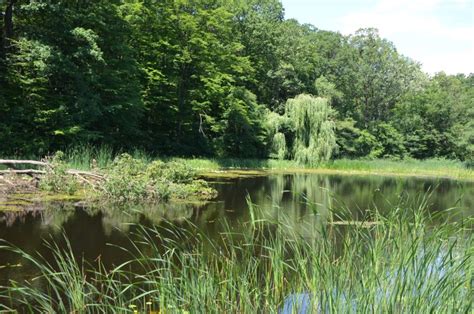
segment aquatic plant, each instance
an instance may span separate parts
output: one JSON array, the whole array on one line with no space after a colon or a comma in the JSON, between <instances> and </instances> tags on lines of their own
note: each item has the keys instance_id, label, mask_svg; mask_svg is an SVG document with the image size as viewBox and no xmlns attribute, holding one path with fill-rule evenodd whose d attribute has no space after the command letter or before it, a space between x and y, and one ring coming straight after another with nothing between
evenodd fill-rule
<instances>
[{"instance_id":1,"label":"aquatic plant","mask_svg":"<svg viewBox=\"0 0 474 314\"><path fill-rule=\"evenodd\" d=\"M204 231L194 228L186 230L166 224L161 227L148 228L138 225L130 237L133 244L128 261L107 270L101 263L90 265L74 254L69 244L64 250L52 243L48 244L54 253L53 262L5 244L0 249L18 253L25 262L36 266L38 274L34 279L23 282L12 282L0 289L3 310L17 309L22 312L133 312L168 311L172 312L241 313L274 312L288 308L288 302L299 299L314 311L340 313L392 312L407 313L469 313L472 309L472 272L473 244L472 220L431 225L439 216L427 212L424 208L395 208L387 214L372 212L365 220L351 223L349 215L340 209L332 211L333 219L328 223L320 223L311 235L302 235L299 229L288 224L284 212L275 220L259 219L259 209L252 205L252 222L246 223L245 231L237 234L224 223L222 232L215 238L208 237Z\"/></svg>"}]
</instances>

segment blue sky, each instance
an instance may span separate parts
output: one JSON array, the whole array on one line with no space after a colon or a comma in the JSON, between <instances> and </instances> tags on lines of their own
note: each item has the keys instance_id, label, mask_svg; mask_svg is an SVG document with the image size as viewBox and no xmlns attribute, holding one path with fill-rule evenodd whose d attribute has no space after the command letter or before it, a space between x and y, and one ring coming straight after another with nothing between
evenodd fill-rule
<instances>
[{"instance_id":1,"label":"blue sky","mask_svg":"<svg viewBox=\"0 0 474 314\"><path fill-rule=\"evenodd\" d=\"M474 0L282 0L285 10L285 18L294 18L303 23L310 23L320 29L338 31L346 35L354 33L358 29L364 27L374 27L379 29L381 36L388 39L394 43L399 52L421 63L425 71L432 74L436 72L443 71L449 74L462 73L474 73Z\"/></svg>"}]
</instances>

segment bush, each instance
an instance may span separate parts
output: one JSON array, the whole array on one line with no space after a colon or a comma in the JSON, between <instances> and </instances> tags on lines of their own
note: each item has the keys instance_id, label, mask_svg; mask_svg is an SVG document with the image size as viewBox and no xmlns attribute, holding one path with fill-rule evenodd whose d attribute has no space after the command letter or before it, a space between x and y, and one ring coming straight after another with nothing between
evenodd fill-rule
<instances>
[{"instance_id":1,"label":"bush","mask_svg":"<svg viewBox=\"0 0 474 314\"><path fill-rule=\"evenodd\" d=\"M135 202L147 200L154 201L166 201L171 198L180 199L194 198L203 199L209 199L216 196L216 191L208 186L207 182L201 180L197 180L195 171L191 168L183 163L174 161L166 163L161 161L154 161L148 164L127 154L123 154L115 159L111 167L107 170L105 175L106 179L103 186L102 195L106 198L120 203L127 202Z\"/></svg>"},{"instance_id":2,"label":"bush","mask_svg":"<svg viewBox=\"0 0 474 314\"><path fill-rule=\"evenodd\" d=\"M401 158L405 157L407 153L406 149L404 145L404 138L391 124L387 123L380 123L372 128L371 132L376 138L382 149L381 155L375 157L394 158Z\"/></svg>"},{"instance_id":3,"label":"bush","mask_svg":"<svg viewBox=\"0 0 474 314\"><path fill-rule=\"evenodd\" d=\"M49 192L62 193L66 193L71 195L78 191L79 185L76 179L72 176L67 173L67 166L64 160L64 152L59 151L52 157L47 158L50 166L46 168L46 173L41 179L39 187L43 190Z\"/></svg>"},{"instance_id":4,"label":"bush","mask_svg":"<svg viewBox=\"0 0 474 314\"><path fill-rule=\"evenodd\" d=\"M355 142L356 150L358 154L357 158L358 157L367 157L372 159L377 158L381 156L383 152L383 148L378 141L376 137L366 130L362 130L359 135Z\"/></svg>"}]
</instances>

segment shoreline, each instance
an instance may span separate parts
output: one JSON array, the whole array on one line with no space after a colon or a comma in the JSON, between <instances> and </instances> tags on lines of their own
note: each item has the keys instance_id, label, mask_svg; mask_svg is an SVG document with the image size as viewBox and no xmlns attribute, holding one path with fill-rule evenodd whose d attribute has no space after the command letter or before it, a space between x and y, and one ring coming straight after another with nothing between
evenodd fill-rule
<instances>
[{"instance_id":1,"label":"shoreline","mask_svg":"<svg viewBox=\"0 0 474 314\"><path fill-rule=\"evenodd\" d=\"M339 169L317 168L291 168L281 169L259 168L223 168L219 170L199 170L200 175L205 178L224 178L245 177L262 176L276 174L320 174L324 175L365 176L399 177L414 178L440 179L461 181L464 182L474 182L474 175L463 176L458 174L452 175L446 173L424 172L416 172L410 173L379 170L374 171L368 170L353 170Z\"/></svg>"},{"instance_id":2,"label":"shoreline","mask_svg":"<svg viewBox=\"0 0 474 314\"><path fill-rule=\"evenodd\" d=\"M378 176L426 178L434 178L455 180L469 182L474 182L474 169L470 169L466 167L460 162L448 160L414 160L402 161L380 160L336 160L313 167L300 165L292 161L267 160L209 159L194 159L179 158L173 159L187 163L203 176L225 177L227 173L229 177L241 175L246 176L275 174L282 173L286 174L295 173L339 175Z\"/></svg>"}]
</instances>

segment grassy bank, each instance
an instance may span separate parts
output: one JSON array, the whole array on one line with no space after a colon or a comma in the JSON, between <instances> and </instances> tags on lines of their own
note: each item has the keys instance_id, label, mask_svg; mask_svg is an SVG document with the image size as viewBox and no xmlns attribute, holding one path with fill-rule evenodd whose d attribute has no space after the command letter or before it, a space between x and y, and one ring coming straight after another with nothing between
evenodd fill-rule
<instances>
[{"instance_id":1,"label":"grassy bank","mask_svg":"<svg viewBox=\"0 0 474 314\"><path fill-rule=\"evenodd\" d=\"M466 167L464 163L452 160L440 160L436 159L428 160L402 160L398 161L386 160L356 160L342 159L322 163L315 167L311 167L299 164L297 162L286 160L263 160L241 159L204 159L197 158L193 159L184 159L185 162L194 168L204 172L238 169L257 169L268 170L274 172L304 172L344 174L379 175L414 176L442 177L465 180L474 180L474 171Z\"/></svg>"},{"instance_id":2,"label":"grassy bank","mask_svg":"<svg viewBox=\"0 0 474 314\"><path fill-rule=\"evenodd\" d=\"M135 158L149 162L158 159L166 161L179 161L202 173L226 170L265 170L275 172L312 172L321 173L375 175L418 176L443 177L464 180L474 181L474 169L468 168L466 164L460 161L440 159L418 160L410 159L397 161L389 160L356 160L342 159L322 163L316 167L309 167L290 160L255 159L215 158L183 158L153 157L141 151L136 151L129 153ZM71 149L66 152L68 162L72 168L88 170L93 161L100 167L107 167L113 162L114 153L105 146L97 149L85 146Z\"/></svg>"},{"instance_id":3,"label":"grassy bank","mask_svg":"<svg viewBox=\"0 0 474 314\"><path fill-rule=\"evenodd\" d=\"M246 231L237 234L228 228L217 238L209 238L202 230L192 229L183 230L172 226L148 228L140 227L131 240L134 244L129 261L109 270L100 265L91 266L73 254L70 246L65 250L50 244L55 257L53 262L26 253L19 249L5 244L0 248L21 255L24 261L36 265L35 280L12 283L0 288L0 298L5 310L17 309L21 312L95 312L99 313L128 312L151 313L155 311L178 313L275 313L278 309L289 308L296 299L309 301L312 312L353 313L383 312L414 313L467 313L471 311L473 240L472 229L468 229L469 223L443 223L432 228L434 218L421 207L413 210L396 208L385 216L374 212L368 221L341 226L336 224L337 220L350 220L342 212L334 213L332 221L302 228L314 232L304 236L286 223L284 214L276 221L254 219L246 223ZM252 212L260 210L254 206L249 206Z\"/></svg>"},{"instance_id":4,"label":"grassy bank","mask_svg":"<svg viewBox=\"0 0 474 314\"><path fill-rule=\"evenodd\" d=\"M135 158L150 162L156 159L167 161L179 161L202 173L226 170L266 170L274 172L313 172L342 174L381 175L416 176L443 177L464 180L474 181L474 169L467 167L465 163L454 160L437 159L421 160L410 159L397 161L389 160L356 160L342 159L322 163L316 167L309 167L290 160L256 159L216 158L183 158L153 157L141 151L135 151L130 153ZM97 149L89 147L78 147L67 151L68 161L73 168L82 169L88 169L94 160L101 167L105 167L111 164L114 158L113 151L105 147Z\"/></svg>"},{"instance_id":5,"label":"grassy bank","mask_svg":"<svg viewBox=\"0 0 474 314\"><path fill-rule=\"evenodd\" d=\"M148 163L156 160L167 161L175 161L188 166L202 173L234 170L264 170L274 172L304 172L346 174L374 175L443 177L462 180L474 181L474 169L468 167L465 163L454 160L437 159L421 160L408 159L396 161L392 160L357 160L341 159L322 163L315 167L306 166L290 160L256 159L216 158L186 158L154 156L147 154L142 151L137 150L128 153L135 159ZM93 165L101 169L110 167L118 154L107 147L96 148L89 146L79 146L65 151L66 161L70 168L85 170L90 170Z\"/></svg>"}]
</instances>

